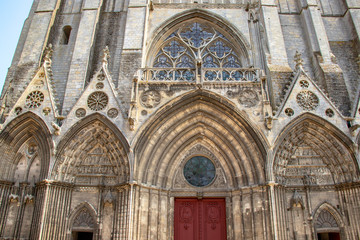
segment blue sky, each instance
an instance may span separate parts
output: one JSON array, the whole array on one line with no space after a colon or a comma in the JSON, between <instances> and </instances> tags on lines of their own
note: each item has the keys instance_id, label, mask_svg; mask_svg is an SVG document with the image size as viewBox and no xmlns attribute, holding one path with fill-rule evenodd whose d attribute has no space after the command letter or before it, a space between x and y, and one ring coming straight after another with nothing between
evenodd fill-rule
<instances>
[{"instance_id":1,"label":"blue sky","mask_svg":"<svg viewBox=\"0 0 360 240\"><path fill-rule=\"evenodd\" d=\"M0 27L1 31L0 42L0 89L2 90L4 82L6 77L7 71L10 66L20 35L24 22L28 15L32 4L33 0L1 0L0 7Z\"/></svg>"}]
</instances>

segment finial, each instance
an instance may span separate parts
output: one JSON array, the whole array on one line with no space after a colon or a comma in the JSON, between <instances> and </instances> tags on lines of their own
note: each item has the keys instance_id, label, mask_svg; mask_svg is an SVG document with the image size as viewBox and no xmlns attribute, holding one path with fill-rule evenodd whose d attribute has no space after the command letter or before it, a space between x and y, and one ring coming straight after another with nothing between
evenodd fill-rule
<instances>
[{"instance_id":1,"label":"finial","mask_svg":"<svg viewBox=\"0 0 360 240\"><path fill-rule=\"evenodd\" d=\"M110 52L108 46L106 46L103 50L102 62L103 64L107 64L108 62L109 57L110 59Z\"/></svg>"},{"instance_id":2,"label":"finial","mask_svg":"<svg viewBox=\"0 0 360 240\"><path fill-rule=\"evenodd\" d=\"M105 194L104 203L106 205L112 205L113 203L113 197L110 190L109 189L106 195Z\"/></svg>"},{"instance_id":3,"label":"finial","mask_svg":"<svg viewBox=\"0 0 360 240\"><path fill-rule=\"evenodd\" d=\"M302 68L303 62L302 58L301 57L301 52L300 54L297 50L294 56L294 60L296 64L295 69L298 70L300 68Z\"/></svg>"},{"instance_id":4,"label":"finial","mask_svg":"<svg viewBox=\"0 0 360 240\"><path fill-rule=\"evenodd\" d=\"M304 205L302 196L301 196L297 190L295 190L293 195L291 199L290 200L290 208L296 207L300 207L304 209Z\"/></svg>"}]
</instances>

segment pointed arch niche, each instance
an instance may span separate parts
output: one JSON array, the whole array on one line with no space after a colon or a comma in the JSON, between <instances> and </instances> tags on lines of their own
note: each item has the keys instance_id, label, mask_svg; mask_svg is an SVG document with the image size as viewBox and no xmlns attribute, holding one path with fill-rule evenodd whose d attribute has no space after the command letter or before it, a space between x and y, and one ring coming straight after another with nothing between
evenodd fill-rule
<instances>
[{"instance_id":1,"label":"pointed arch niche","mask_svg":"<svg viewBox=\"0 0 360 240\"><path fill-rule=\"evenodd\" d=\"M125 183L129 180L130 172L130 168L128 158L129 147L124 137L118 129L114 125L99 114L93 114L79 122L76 125L69 129L68 133L65 137L59 144L58 151L56 157L56 162L52 173L52 177L57 180L74 183L77 185L93 185L97 186L98 184L113 185Z\"/></svg>"},{"instance_id":2,"label":"pointed arch niche","mask_svg":"<svg viewBox=\"0 0 360 240\"><path fill-rule=\"evenodd\" d=\"M38 204L39 195L36 195L37 190L35 189L41 181L47 178L50 162L50 155L53 148L51 134L45 122L37 115L31 112L26 112L13 119L4 129L0 135L0 178L1 182L0 187L1 202L0 213L0 231L5 238L28 238L30 233L30 226L32 222L36 217L33 213L34 209ZM16 233L14 229L19 229Z\"/></svg>"},{"instance_id":3,"label":"pointed arch niche","mask_svg":"<svg viewBox=\"0 0 360 240\"><path fill-rule=\"evenodd\" d=\"M321 204L316 211L313 218L314 220L314 226L316 235L318 240L331 239L337 240L344 239L345 239L345 236L343 230L344 225L339 213L338 213L334 207L329 204L325 202L325 203Z\"/></svg>"},{"instance_id":4,"label":"pointed arch niche","mask_svg":"<svg viewBox=\"0 0 360 240\"><path fill-rule=\"evenodd\" d=\"M70 232L71 232L71 237L67 239L79 240L82 239L97 239L98 226L97 221L96 212L92 206L88 203L84 202L80 204L74 209L70 215L69 233Z\"/></svg>"},{"instance_id":5,"label":"pointed arch niche","mask_svg":"<svg viewBox=\"0 0 360 240\"><path fill-rule=\"evenodd\" d=\"M356 180L359 174L354 154L350 147L352 144L350 139L339 131L337 128L323 119L311 114L303 114L296 119L290 124L284 128L283 132L277 141L273 166L273 173L276 182L287 186L294 185L308 185L312 186L319 185L332 185Z\"/></svg>"},{"instance_id":6,"label":"pointed arch niche","mask_svg":"<svg viewBox=\"0 0 360 240\"><path fill-rule=\"evenodd\" d=\"M2 132L0 136L0 152L1 164L0 175L2 180L13 181L37 182L47 178L50 161L50 154L53 148L52 143L51 134L45 122L38 116L30 112L28 112L21 115L10 122Z\"/></svg>"}]
</instances>

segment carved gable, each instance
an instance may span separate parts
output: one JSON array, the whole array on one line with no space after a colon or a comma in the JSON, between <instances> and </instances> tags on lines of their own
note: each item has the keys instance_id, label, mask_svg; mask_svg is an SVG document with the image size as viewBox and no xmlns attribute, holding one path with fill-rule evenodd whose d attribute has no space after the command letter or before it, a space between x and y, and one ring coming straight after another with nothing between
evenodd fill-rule
<instances>
[{"instance_id":1,"label":"carved gable","mask_svg":"<svg viewBox=\"0 0 360 240\"><path fill-rule=\"evenodd\" d=\"M305 72L301 64L298 64L293 74L291 84L288 86L287 91L281 104L277 106L275 115L279 122L279 124L284 126L302 114L309 112L316 115L324 117L328 121L347 132L348 130L346 120L344 117L331 100L324 92Z\"/></svg>"},{"instance_id":2,"label":"carved gable","mask_svg":"<svg viewBox=\"0 0 360 240\"><path fill-rule=\"evenodd\" d=\"M102 67L97 71L88 84L77 101L68 114L67 118L64 123L63 127L67 128L72 126L73 124L89 115L96 113L99 113L105 116L111 121L118 125L122 125L123 122L124 112L121 108L119 102L119 97L116 92L108 67L109 50L106 47L103 51Z\"/></svg>"},{"instance_id":3,"label":"carved gable","mask_svg":"<svg viewBox=\"0 0 360 240\"><path fill-rule=\"evenodd\" d=\"M29 111L33 112L42 118L48 125L50 129L50 127L56 119L61 118L58 112L59 103L56 97L57 95L53 87L52 70L51 63L52 47L50 46L46 49L45 56L45 60L44 62L37 71L35 75L29 84L25 89L10 112L6 122L9 122L13 119L22 114Z\"/></svg>"}]
</instances>

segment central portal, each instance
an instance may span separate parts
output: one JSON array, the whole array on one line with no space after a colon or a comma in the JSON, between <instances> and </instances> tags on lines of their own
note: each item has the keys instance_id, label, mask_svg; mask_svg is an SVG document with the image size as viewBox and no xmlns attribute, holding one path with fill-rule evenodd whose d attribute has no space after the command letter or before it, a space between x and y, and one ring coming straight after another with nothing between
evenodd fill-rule
<instances>
[{"instance_id":1,"label":"central portal","mask_svg":"<svg viewBox=\"0 0 360 240\"><path fill-rule=\"evenodd\" d=\"M226 220L225 199L196 199L192 198L188 199L181 198L175 199L174 226L175 237L174 240L226 240Z\"/></svg>"}]
</instances>

